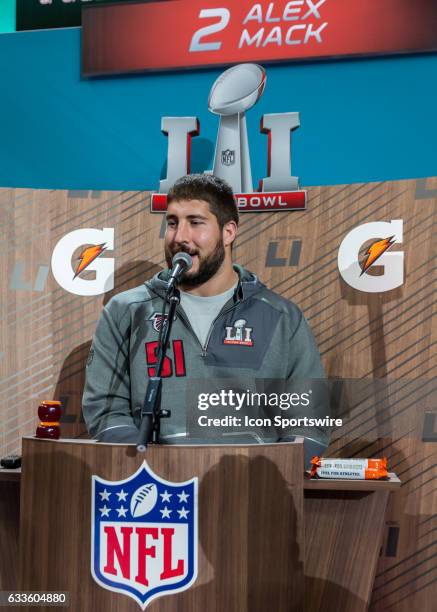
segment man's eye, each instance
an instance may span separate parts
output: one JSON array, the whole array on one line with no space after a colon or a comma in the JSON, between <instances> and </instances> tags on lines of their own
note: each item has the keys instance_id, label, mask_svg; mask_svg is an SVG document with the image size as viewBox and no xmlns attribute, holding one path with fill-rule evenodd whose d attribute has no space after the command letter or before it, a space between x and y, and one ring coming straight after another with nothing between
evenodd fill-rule
<instances>
[{"instance_id":1,"label":"man's eye","mask_svg":"<svg viewBox=\"0 0 437 612\"><path fill-rule=\"evenodd\" d=\"M176 227L176 223L173 221L167 221L167 226L168 228L172 228Z\"/></svg>"}]
</instances>

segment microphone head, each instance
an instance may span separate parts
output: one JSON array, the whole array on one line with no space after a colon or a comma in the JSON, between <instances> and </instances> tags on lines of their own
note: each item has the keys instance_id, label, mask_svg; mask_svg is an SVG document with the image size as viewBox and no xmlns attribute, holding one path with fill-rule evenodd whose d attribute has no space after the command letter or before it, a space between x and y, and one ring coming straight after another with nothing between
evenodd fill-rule
<instances>
[{"instance_id":1,"label":"microphone head","mask_svg":"<svg viewBox=\"0 0 437 612\"><path fill-rule=\"evenodd\" d=\"M180 266L183 267L184 271L191 269L193 262L192 258L188 253L184 252L179 252L174 255L174 256L172 260L172 267L179 263Z\"/></svg>"}]
</instances>

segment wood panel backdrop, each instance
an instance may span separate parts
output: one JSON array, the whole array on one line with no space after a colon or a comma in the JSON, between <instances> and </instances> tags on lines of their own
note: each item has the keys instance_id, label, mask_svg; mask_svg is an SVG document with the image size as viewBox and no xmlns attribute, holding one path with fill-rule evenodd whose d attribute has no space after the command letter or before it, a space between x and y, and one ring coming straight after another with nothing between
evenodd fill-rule
<instances>
[{"instance_id":1,"label":"wood panel backdrop","mask_svg":"<svg viewBox=\"0 0 437 612\"><path fill-rule=\"evenodd\" d=\"M400 492L392 496L370 610L400 612L414 609L431 612L437 596L437 503L436 470L437 432L435 378L436 369L435 280L435 245L437 178L309 188L306 212L243 214L234 259L256 273L271 288L301 306L315 334L329 378L342 380L333 399L333 409L344 418L344 427L334 432L329 454L336 456L388 456L390 466L404 482ZM37 423L37 407L40 399L62 399L64 407L63 437L87 436L81 416L81 399L84 367L96 321L103 306L113 294L138 285L164 266L162 216L149 214L150 196L148 192L83 192L15 189L1 189L0 194L0 267L1 271L0 340L0 455L19 452L21 436L33 434ZM387 221L403 219L404 241L392 249L405 252L405 282L400 288L380 294L356 291L343 281L337 269L337 254L342 238L353 228L369 221ZM51 254L61 237L78 228L115 228L115 248L100 257L115 257L115 289L101 296L83 297L68 292L58 285L51 272ZM93 272L83 272L83 278L92 278Z\"/></svg>"}]
</instances>

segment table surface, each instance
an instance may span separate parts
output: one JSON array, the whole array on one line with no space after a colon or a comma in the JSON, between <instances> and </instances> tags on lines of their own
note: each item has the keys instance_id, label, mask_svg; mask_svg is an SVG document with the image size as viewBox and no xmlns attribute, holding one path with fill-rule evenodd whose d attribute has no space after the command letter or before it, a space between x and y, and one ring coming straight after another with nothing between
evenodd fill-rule
<instances>
[{"instance_id":1,"label":"table surface","mask_svg":"<svg viewBox=\"0 0 437 612\"><path fill-rule=\"evenodd\" d=\"M21 475L21 468L11 469L4 468L0 466L0 481L20 481Z\"/></svg>"},{"instance_id":2,"label":"table surface","mask_svg":"<svg viewBox=\"0 0 437 612\"><path fill-rule=\"evenodd\" d=\"M362 491L369 491L392 490L397 489L401 486L401 482L395 473L388 473L388 480L361 480L339 479L304 479L304 490L331 490Z\"/></svg>"}]
</instances>

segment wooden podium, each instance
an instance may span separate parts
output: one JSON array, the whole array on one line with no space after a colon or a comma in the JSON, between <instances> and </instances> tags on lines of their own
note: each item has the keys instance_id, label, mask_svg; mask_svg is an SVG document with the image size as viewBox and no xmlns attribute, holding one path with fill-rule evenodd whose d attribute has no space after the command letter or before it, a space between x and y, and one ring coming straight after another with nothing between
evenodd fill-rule
<instances>
[{"instance_id":1,"label":"wooden podium","mask_svg":"<svg viewBox=\"0 0 437 612\"><path fill-rule=\"evenodd\" d=\"M238 446L161 446L148 449L146 459L156 474L173 482L199 476L199 568L197 581L187 591L162 597L150 603L146 611L233 612L272 610L276 612L366 612L371 600L374 578L385 529L385 512L390 492L400 488L400 480L392 473L388 481L302 480L302 443ZM55 442L25 438L23 442L23 471L0 470L0 538L3 554L0 558L0 590L64 590L70 592L70 609L87 612L139 610L137 603L129 597L105 590L91 577L91 475L95 474L110 481L131 476L143 461L133 446L111 445L62 440Z\"/></svg>"},{"instance_id":2,"label":"wooden podium","mask_svg":"<svg viewBox=\"0 0 437 612\"><path fill-rule=\"evenodd\" d=\"M197 476L199 480L198 529L198 578L188 590L159 597L148 604L147 610L151 612L300 612L304 609L304 574L303 445L301 441L283 444L250 445L180 446L166 445L151 447L143 454L138 454L134 446L102 444L86 441L56 441L24 439L21 490L20 553L20 590L69 591L71 610L119 612L139 610L139 606L131 597L109 591L97 584L91 574L91 478L93 474L108 480L119 480L131 477L145 459L152 470L163 479L173 482L183 482Z\"/></svg>"}]
</instances>

